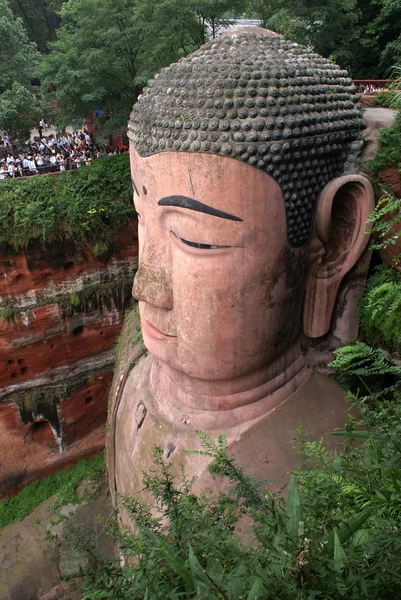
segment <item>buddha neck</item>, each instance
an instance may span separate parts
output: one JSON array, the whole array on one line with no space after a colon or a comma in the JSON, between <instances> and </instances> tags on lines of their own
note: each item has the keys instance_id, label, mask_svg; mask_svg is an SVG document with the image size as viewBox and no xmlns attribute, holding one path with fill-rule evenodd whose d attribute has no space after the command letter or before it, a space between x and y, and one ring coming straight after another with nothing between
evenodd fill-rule
<instances>
[{"instance_id":1,"label":"buddha neck","mask_svg":"<svg viewBox=\"0 0 401 600\"><path fill-rule=\"evenodd\" d=\"M273 363L255 372L231 380L209 381L192 378L183 373L177 371L161 361L154 359L150 375L150 387L156 399L159 410L171 419L188 417L196 428L222 429L246 422L264 415L275 408L293 394L306 379L309 374L299 343L296 343L283 355Z\"/></svg>"}]
</instances>

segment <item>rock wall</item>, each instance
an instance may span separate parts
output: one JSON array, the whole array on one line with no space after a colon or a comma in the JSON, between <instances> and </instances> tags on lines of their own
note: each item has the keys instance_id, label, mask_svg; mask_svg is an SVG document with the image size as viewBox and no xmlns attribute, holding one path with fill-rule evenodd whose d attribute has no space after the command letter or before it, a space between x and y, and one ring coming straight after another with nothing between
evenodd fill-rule
<instances>
[{"instance_id":1,"label":"rock wall","mask_svg":"<svg viewBox=\"0 0 401 600\"><path fill-rule=\"evenodd\" d=\"M124 310L132 305L132 281L137 265L136 222L128 222L115 238L107 256L95 257L90 249L69 244L53 244L45 248L38 245L29 246L25 251L15 252L8 248L2 249L0 262L0 498L16 492L24 485L101 450L104 446L105 425L107 416L107 400L112 378L115 354L114 347L122 326Z\"/></svg>"}]
</instances>

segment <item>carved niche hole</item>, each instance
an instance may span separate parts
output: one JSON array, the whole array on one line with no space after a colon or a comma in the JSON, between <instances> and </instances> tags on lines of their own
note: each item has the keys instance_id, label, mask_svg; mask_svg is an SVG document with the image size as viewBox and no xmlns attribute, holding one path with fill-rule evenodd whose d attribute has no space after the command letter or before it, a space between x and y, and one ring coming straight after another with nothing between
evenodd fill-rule
<instances>
[{"instance_id":1,"label":"carved niche hole","mask_svg":"<svg viewBox=\"0 0 401 600\"><path fill-rule=\"evenodd\" d=\"M28 368L24 365L26 364L24 359L23 358L19 358L17 362L20 367L21 367L20 372L23 375L27 373L28 372Z\"/></svg>"},{"instance_id":2,"label":"carved niche hole","mask_svg":"<svg viewBox=\"0 0 401 600\"><path fill-rule=\"evenodd\" d=\"M33 440L35 443L44 444L48 442L54 442L54 435L50 425L47 420L41 420L39 421L35 421L32 425L31 431Z\"/></svg>"},{"instance_id":3,"label":"carved niche hole","mask_svg":"<svg viewBox=\"0 0 401 600\"><path fill-rule=\"evenodd\" d=\"M144 195L147 195L147 189L144 185L143 188L142 187Z\"/></svg>"},{"instance_id":4,"label":"carved niche hole","mask_svg":"<svg viewBox=\"0 0 401 600\"><path fill-rule=\"evenodd\" d=\"M103 335L105 333L102 331L100 331L100 335Z\"/></svg>"},{"instance_id":5,"label":"carved niche hole","mask_svg":"<svg viewBox=\"0 0 401 600\"><path fill-rule=\"evenodd\" d=\"M84 327L85 326L81 325L72 330L72 332L74 336L78 336L82 334L83 334L84 328Z\"/></svg>"},{"instance_id":6,"label":"carved niche hole","mask_svg":"<svg viewBox=\"0 0 401 600\"><path fill-rule=\"evenodd\" d=\"M93 401L93 396L89 396L85 398L85 404L88 405Z\"/></svg>"},{"instance_id":7,"label":"carved niche hole","mask_svg":"<svg viewBox=\"0 0 401 600\"><path fill-rule=\"evenodd\" d=\"M72 261L68 261L70 262L65 263L64 268L64 270L71 270L75 265L76 264Z\"/></svg>"},{"instance_id":8,"label":"carved niche hole","mask_svg":"<svg viewBox=\"0 0 401 600\"><path fill-rule=\"evenodd\" d=\"M13 359L9 359L7 362L8 365L10 365L14 364L15 361Z\"/></svg>"},{"instance_id":9,"label":"carved niche hole","mask_svg":"<svg viewBox=\"0 0 401 600\"><path fill-rule=\"evenodd\" d=\"M10 377L11 379L15 379L17 377L17 373L16 372L12 372L14 373L11 373Z\"/></svg>"}]
</instances>

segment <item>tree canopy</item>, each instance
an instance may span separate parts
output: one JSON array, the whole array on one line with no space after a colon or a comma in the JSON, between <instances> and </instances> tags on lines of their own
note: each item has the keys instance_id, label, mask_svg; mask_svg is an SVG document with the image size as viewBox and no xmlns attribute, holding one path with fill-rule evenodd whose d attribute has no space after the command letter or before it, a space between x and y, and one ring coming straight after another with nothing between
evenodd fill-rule
<instances>
[{"instance_id":1,"label":"tree canopy","mask_svg":"<svg viewBox=\"0 0 401 600\"><path fill-rule=\"evenodd\" d=\"M9 4L14 16L21 18L27 30L30 40L36 43L40 52L48 52L48 42L56 40L56 31L60 26L60 19L59 12L62 5L66 0L9 0Z\"/></svg>"},{"instance_id":2,"label":"tree canopy","mask_svg":"<svg viewBox=\"0 0 401 600\"><path fill-rule=\"evenodd\" d=\"M98 128L106 134L119 132L126 123L132 106L149 78L162 67L188 54L213 37L234 17L253 17L259 19L262 25L300 43L307 44L320 54L333 60L348 70L354 78L384 78L389 76L389 67L401 61L401 3L397 0L279 0L7 0L0 0L3 70L0 74L0 93L8 91L3 109L0 105L0 126L18 121L18 114L32 114L27 92L37 54L29 39L35 40L42 54L40 69L41 92L51 94L58 108L57 125L61 127L81 124L83 118L91 118L96 110Z\"/></svg>"},{"instance_id":3,"label":"tree canopy","mask_svg":"<svg viewBox=\"0 0 401 600\"><path fill-rule=\"evenodd\" d=\"M105 133L115 132L126 123L131 109L147 80L159 69L196 49L218 30L218 26L225 21L227 10L244 10L246 0L117 0L69 0L61 9L62 25L57 33L57 40L50 45L51 52L44 60L41 67L42 86L45 91L54 91L60 110L59 125L64 126L81 120L97 109L103 110L105 117L100 122Z\"/></svg>"},{"instance_id":4,"label":"tree canopy","mask_svg":"<svg viewBox=\"0 0 401 600\"><path fill-rule=\"evenodd\" d=\"M248 14L259 18L264 26L300 43L311 45L316 52L332 59L349 70L354 78L382 78L387 76L388 68L401 58L401 3L397 0L314 0L250 0Z\"/></svg>"},{"instance_id":5,"label":"tree canopy","mask_svg":"<svg viewBox=\"0 0 401 600\"><path fill-rule=\"evenodd\" d=\"M15 18L6 0L0 0L0 31L2 66L0 70L0 129L5 129L12 135L28 136L32 125L31 119L37 116L37 110L38 102L34 96L31 84L39 57L35 44L29 41L27 33L20 18Z\"/></svg>"}]
</instances>

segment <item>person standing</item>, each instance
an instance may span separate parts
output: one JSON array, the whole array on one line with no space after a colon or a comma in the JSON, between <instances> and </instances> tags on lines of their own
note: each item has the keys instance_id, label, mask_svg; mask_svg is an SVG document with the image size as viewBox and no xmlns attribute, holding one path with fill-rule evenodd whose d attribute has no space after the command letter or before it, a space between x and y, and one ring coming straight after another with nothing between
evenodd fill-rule
<instances>
[{"instance_id":1,"label":"person standing","mask_svg":"<svg viewBox=\"0 0 401 600\"><path fill-rule=\"evenodd\" d=\"M36 158L36 162L39 173L43 173L44 169L44 160L42 154L37 154Z\"/></svg>"},{"instance_id":2,"label":"person standing","mask_svg":"<svg viewBox=\"0 0 401 600\"><path fill-rule=\"evenodd\" d=\"M35 160L33 156L29 156L28 158L29 172L32 176L33 175L37 174L37 168Z\"/></svg>"},{"instance_id":3,"label":"person standing","mask_svg":"<svg viewBox=\"0 0 401 600\"><path fill-rule=\"evenodd\" d=\"M61 155L59 162L60 168L60 172L65 172L66 170L66 161L64 153L63 155Z\"/></svg>"},{"instance_id":4,"label":"person standing","mask_svg":"<svg viewBox=\"0 0 401 600\"><path fill-rule=\"evenodd\" d=\"M15 168L14 159L13 161L8 163L8 173L11 178L14 178L15 176Z\"/></svg>"}]
</instances>

